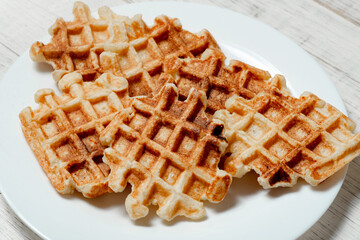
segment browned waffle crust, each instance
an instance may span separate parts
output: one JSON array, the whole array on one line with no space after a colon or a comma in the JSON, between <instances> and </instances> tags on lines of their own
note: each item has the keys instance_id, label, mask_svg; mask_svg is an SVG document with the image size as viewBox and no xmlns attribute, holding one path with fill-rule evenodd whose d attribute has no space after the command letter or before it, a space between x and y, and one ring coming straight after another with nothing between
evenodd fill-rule
<instances>
[{"instance_id":1,"label":"browned waffle crust","mask_svg":"<svg viewBox=\"0 0 360 240\"><path fill-rule=\"evenodd\" d=\"M196 58L208 48L218 48L217 44L209 32L204 30L196 34L183 30L180 21L176 19L170 19L165 16L156 17L154 26L148 27L143 21L140 14L132 18L116 15L107 6L99 9L99 19L93 19L87 6L77 1L74 6L74 21L66 22L60 17L49 31L52 37L51 42L45 45L39 42L33 44L30 51L30 55L35 62L46 62L52 65L55 70L53 74L55 79L59 80L65 73L76 71L83 75L84 80L88 81L96 79L101 73L110 72L117 76L125 77L129 82L129 92L131 96L144 95L150 94L156 87L156 82L164 64L169 57L183 57Z\"/></svg>"},{"instance_id":2,"label":"browned waffle crust","mask_svg":"<svg viewBox=\"0 0 360 240\"><path fill-rule=\"evenodd\" d=\"M279 90L285 95L289 95L286 88L285 79L278 76L271 78L269 72L259 69L237 60L231 60L229 65L224 64L225 57L222 52L216 49L207 49L199 59L192 59L188 58L184 59L176 58L172 61L169 61L169 66L166 66L166 71L170 73L174 76L176 84L179 90L180 99L186 99L192 87L205 92L207 97L207 105L206 112L208 117L211 118L215 111L225 108L225 103L228 98L235 95L240 96L245 99L251 99L261 92L270 92Z\"/></svg>"},{"instance_id":3,"label":"browned waffle crust","mask_svg":"<svg viewBox=\"0 0 360 240\"><path fill-rule=\"evenodd\" d=\"M319 184L360 154L360 134L352 134L355 124L335 108L311 94L306 93L299 99L290 97L285 85L285 79L279 75L272 78L268 72L233 59L228 66L224 63L225 57L209 32L205 30L194 34L183 29L179 20L161 16L157 17L152 27L147 26L139 14L131 18L114 14L108 7L99 8L99 19L93 18L86 4L78 2L74 6L74 21L66 22L60 17L49 31L52 37L50 44L35 42L31 48L30 55L34 61L50 63L54 69L53 75L63 95L57 96L49 89L39 90L35 97L39 105L38 109L25 108L20 114L24 134L42 167L56 189L63 194L72 193L75 188L86 197L95 197L111 191L122 192L129 182L133 188L126 200L126 208L131 218L135 219L147 216L149 204L159 205L158 214L163 219L170 220L179 214L196 219L205 215L202 200L218 202L224 198L231 182L231 176L240 177L252 169L259 174L258 180L263 187L293 186L300 176L313 185ZM226 141L222 136L223 125Z\"/></svg>"},{"instance_id":4,"label":"browned waffle crust","mask_svg":"<svg viewBox=\"0 0 360 240\"><path fill-rule=\"evenodd\" d=\"M158 215L163 219L170 220L179 214L192 218L204 217L204 210L201 200L208 200L212 202L220 202L224 197L231 182L231 176L224 171L218 169L218 162L227 145L225 139L221 137L222 125L208 119L205 114L206 102L205 93L192 88L186 101L179 101L177 89L174 84L166 84L160 93L153 98L134 99L131 110L119 113L103 132L100 138L103 144L111 146L105 150L104 161L110 166L109 185L114 192L122 192L129 182L132 186L132 192L126 200L126 208L130 216L134 219L146 216L148 212L148 205L153 204L159 205Z\"/></svg>"},{"instance_id":5,"label":"browned waffle crust","mask_svg":"<svg viewBox=\"0 0 360 240\"><path fill-rule=\"evenodd\" d=\"M234 96L226 102L226 110L221 110L215 113L215 118L220 119L225 123L225 134L229 142L227 152L222 159L223 168L236 177L240 177L253 168L259 175L258 181L265 188L271 188L281 186L294 186L299 176L312 185L317 185L332 175L360 154L360 134L351 134L356 125L337 109L321 100L313 94L305 93L298 99L283 95L276 91L272 94L268 93L261 93L250 100Z\"/></svg>"},{"instance_id":6,"label":"browned waffle crust","mask_svg":"<svg viewBox=\"0 0 360 240\"><path fill-rule=\"evenodd\" d=\"M19 115L25 137L36 156L41 166L56 189L63 194L72 193L75 188L86 197L95 197L110 191L107 184L107 179L110 169L102 160L104 148L99 140L100 133L104 128L114 117L117 112L130 104L130 99L127 93L127 83L125 79L107 74L103 74L94 82L83 82L82 76L78 73L71 73L62 78L59 85L64 94L57 97L51 89L40 89L35 96L36 102L40 104L38 109L34 110L29 107L25 108Z\"/></svg>"}]
</instances>

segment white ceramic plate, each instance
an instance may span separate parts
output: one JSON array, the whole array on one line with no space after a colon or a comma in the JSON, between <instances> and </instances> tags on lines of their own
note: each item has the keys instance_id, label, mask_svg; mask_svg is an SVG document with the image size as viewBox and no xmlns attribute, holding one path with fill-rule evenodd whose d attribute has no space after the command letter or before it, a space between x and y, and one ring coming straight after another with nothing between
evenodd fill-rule
<instances>
[{"instance_id":1,"label":"white ceramic plate","mask_svg":"<svg viewBox=\"0 0 360 240\"><path fill-rule=\"evenodd\" d=\"M317 221L332 203L342 184L346 169L339 172L318 187L312 188L301 180L294 188L283 188L271 190L264 190L259 187L255 174L251 173L240 179L235 179L225 200L219 204L205 203L208 217L201 221L190 221L183 218L178 218L169 223L160 220L154 213L154 208L148 217L136 222L129 220L124 207L124 200L129 190L122 194L111 194L91 200L86 200L78 194L71 196L61 196L53 188L37 162L22 134L17 114L26 106L31 105L35 107L33 95L37 89L47 87L56 88L51 76L51 70L46 64L33 64L26 51L14 64L0 82L0 111L3 115L0 119L1 132L0 149L0 175L1 191L14 211L29 227L42 237L52 239L106 239L110 238L141 239L189 239L196 238L217 239L222 238L233 239L293 239L301 235ZM213 34L229 58L239 59L274 73L281 73L286 76L290 87L295 95L307 90L315 93L345 113L345 108L333 84L315 61L303 50L280 33L258 21L231 11L215 7L188 3L163 2L125 5L112 9L120 14L131 16L137 13L142 13L147 23L152 24L154 17L160 14L164 14L181 19L184 28L194 32L206 28Z\"/></svg>"}]
</instances>

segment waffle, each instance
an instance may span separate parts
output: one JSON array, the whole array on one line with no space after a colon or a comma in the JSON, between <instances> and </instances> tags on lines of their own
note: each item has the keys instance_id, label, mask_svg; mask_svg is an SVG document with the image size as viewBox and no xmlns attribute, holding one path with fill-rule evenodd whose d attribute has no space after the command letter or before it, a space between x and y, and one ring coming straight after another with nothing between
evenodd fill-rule
<instances>
[{"instance_id":1,"label":"waffle","mask_svg":"<svg viewBox=\"0 0 360 240\"><path fill-rule=\"evenodd\" d=\"M112 119L118 111L130 105L130 99L127 93L127 81L122 78L113 76L107 73L102 75L94 82L83 82L82 76L78 73L73 72L64 76L59 83L59 87L65 93L60 96L55 95L53 89L39 89L35 95L35 99L40 108L34 110L29 107L25 108L19 115L25 137L44 171L57 191L63 194L70 194L76 189L86 197L90 198L98 196L110 191L107 184L110 168L102 160L104 148L99 140L100 133Z\"/></svg>"},{"instance_id":2,"label":"waffle","mask_svg":"<svg viewBox=\"0 0 360 240\"><path fill-rule=\"evenodd\" d=\"M101 135L100 139L103 144L109 146L104 153L104 161L110 166L109 185L114 192L122 192L129 182L132 186L132 192L127 198L125 204L127 211L132 219L137 219L148 215L148 205L155 204L159 205L157 213L161 218L169 221L179 214L191 218L196 219L204 216L205 212L201 200L208 200L212 202L220 202L224 197L231 182L231 176L224 171L218 169L218 162L227 145L225 140L221 135L223 126L216 121L211 121L205 116L206 100L205 93L194 89L190 91L188 99L183 102L178 100L178 92L174 84L166 84L162 89L159 94L152 98L135 99L130 110L120 112L116 117L106 128Z\"/></svg>"},{"instance_id":3,"label":"waffle","mask_svg":"<svg viewBox=\"0 0 360 240\"><path fill-rule=\"evenodd\" d=\"M170 73L174 76L176 84L179 90L180 99L186 99L192 87L206 92L207 98L207 104L206 113L210 119L216 111L221 109L225 109L225 104L226 100L235 95L241 96L245 99L251 99L261 92L272 92L275 87L285 95L289 95L284 79L278 76L272 78L269 72L257 68L240 61L234 60L230 60L229 66L224 64L225 57L222 52L217 49L208 49L197 59L174 59L173 63L166 67L166 71Z\"/></svg>"},{"instance_id":4,"label":"waffle","mask_svg":"<svg viewBox=\"0 0 360 240\"><path fill-rule=\"evenodd\" d=\"M66 22L59 17L49 31L52 37L52 41L45 45L39 42L34 43L30 50L30 57L37 62L46 62L52 65L55 70L52 74L57 81L66 73L75 71L81 74L86 81L93 81L102 73L106 72L126 78L129 83L129 95L134 96L150 94L154 91L159 89L157 83L159 75L163 72L163 66L169 58L180 57L198 58L207 48L219 48L212 36L206 29L196 34L183 30L180 21L176 19L170 19L165 16L156 17L154 26L149 27L145 24L140 15L136 15L132 18L116 15L107 6L99 9L99 19L92 18L88 7L79 1L74 4L74 21Z\"/></svg>"},{"instance_id":5,"label":"waffle","mask_svg":"<svg viewBox=\"0 0 360 240\"><path fill-rule=\"evenodd\" d=\"M226 101L226 110L221 110L215 113L214 117L223 121L225 126L225 133L229 146L221 161L222 168L235 177L241 177L252 169L259 175L258 181L265 188L273 188L281 186L293 186L300 177L313 186L317 185L332 175L360 154L360 133L352 134L355 124L338 110L321 100L313 94L305 93L298 99L280 94L261 93L250 100L235 96Z\"/></svg>"},{"instance_id":6,"label":"waffle","mask_svg":"<svg viewBox=\"0 0 360 240\"><path fill-rule=\"evenodd\" d=\"M155 19L155 24L149 31L149 35L126 42L119 42L118 38L110 39L105 45L105 50L100 56L100 61L101 71L105 72L109 72L115 75L125 77L129 83L129 96L150 95L154 92L157 92L163 85L159 84L159 75L164 72L169 72L169 68L174 68L176 63L176 59L186 58L187 59L198 59L206 49L219 49L218 45L206 29L197 34L193 34L182 29L179 19L170 19L165 16L160 16Z\"/></svg>"}]
</instances>

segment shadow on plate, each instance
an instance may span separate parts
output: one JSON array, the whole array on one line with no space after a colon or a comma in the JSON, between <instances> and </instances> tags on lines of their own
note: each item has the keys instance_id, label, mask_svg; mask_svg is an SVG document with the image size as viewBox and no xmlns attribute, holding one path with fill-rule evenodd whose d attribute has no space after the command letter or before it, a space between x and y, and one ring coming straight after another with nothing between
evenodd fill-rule
<instances>
[{"instance_id":1,"label":"shadow on plate","mask_svg":"<svg viewBox=\"0 0 360 240\"><path fill-rule=\"evenodd\" d=\"M217 213L225 212L232 209L235 206L239 204L248 196L262 193L266 190L268 197L277 198L287 194L297 192L304 186L309 185L302 179L298 179L298 183L292 188L283 187L267 190L261 187L257 180L258 175L253 170L241 178L234 178L229 190L224 200L220 203L204 202L204 206L208 209L212 209ZM98 208L109 208L119 206L119 215L123 210L123 214L130 219L125 210L125 206L124 205L126 197L131 193L131 185L128 185L124 192L120 193L105 194L102 196L92 199L85 198L78 192L76 192L72 195L60 195L64 198L69 200L74 199L83 199L86 203ZM157 206L150 205L149 208L149 212L147 216L132 222L134 225L146 227L151 227L159 218L156 214ZM325 191L332 187L340 181L343 174L340 172L331 177L317 187L311 187L315 191ZM164 220L160 221L166 226L173 226L181 222L200 222L206 220L207 217L197 220L193 220L182 216L178 216L170 222Z\"/></svg>"},{"instance_id":2,"label":"shadow on plate","mask_svg":"<svg viewBox=\"0 0 360 240\"><path fill-rule=\"evenodd\" d=\"M242 198L252 195L257 194L264 190L260 186L257 181L257 176L254 172L250 172L241 178L233 178L233 180L229 190L225 198L221 203L217 203L205 202L206 207L214 210L218 213L223 212L230 210L234 205L241 204Z\"/></svg>"},{"instance_id":3,"label":"shadow on plate","mask_svg":"<svg viewBox=\"0 0 360 240\"><path fill-rule=\"evenodd\" d=\"M133 224L137 226L147 227L151 227L156 220L159 220L159 218L156 214L156 210L159 208L156 206L153 205L149 206L149 214L144 218L139 219L135 221L132 221ZM190 219L183 216L178 216L171 221L161 220L161 223L165 226L170 226L168 227L174 226L182 222L201 222L207 219L207 216L203 217L205 218L197 219Z\"/></svg>"},{"instance_id":4,"label":"shadow on plate","mask_svg":"<svg viewBox=\"0 0 360 240\"><path fill-rule=\"evenodd\" d=\"M105 194L96 198L89 199L84 197L81 193L75 192L71 195L64 195L58 194L62 197L68 200L75 200L80 199L88 204L98 208L106 209L107 208L120 207L114 211L119 211L119 218L123 214L127 218L135 225L140 226L147 227L151 227L155 222L160 220L156 213L158 206L150 205L149 208L149 212L147 216L143 218L139 219L133 222L128 215L125 209L125 202L126 198L131 192L131 185L128 185L126 189L122 193L117 193ZM193 220L182 216L178 216L170 222L162 219L162 223L166 226L172 226L184 221L189 222L196 222L203 221L207 219L207 217L197 220Z\"/></svg>"},{"instance_id":5,"label":"shadow on plate","mask_svg":"<svg viewBox=\"0 0 360 240\"><path fill-rule=\"evenodd\" d=\"M54 71L53 67L50 64L41 62L42 63L35 63L36 67L36 70L40 72L48 72L50 73Z\"/></svg>"},{"instance_id":6,"label":"shadow on plate","mask_svg":"<svg viewBox=\"0 0 360 240\"><path fill-rule=\"evenodd\" d=\"M283 195L300 191L301 188L307 186L307 185L311 186L310 184L307 183L304 179L300 178L299 178L297 183L292 187L281 187L277 188L269 189L268 196L275 198L279 197ZM333 187L340 182L344 173L345 169L343 169L338 172L332 176L327 179L323 182L317 186L312 186L311 190L315 191L319 191L323 192L328 190Z\"/></svg>"},{"instance_id":7,"label":"shadow on plate","mask_svg":"<svg viewBox=\"0 0 360 240\"><path fill-rule=\"evenodd\" d=\"M82 194L78 192L74 192L74 194L72 195L61 195L62 197L67 199L69 200L76 199L80 199L89 204L95 206L93 207L102 208L108 208L116 206L123 206L125 202L126 196L131 193L131 188L126 188L124 192L120 193L117 193L105 194L101 196L94 198L88 199L90 198L85 198Z\"/></svg>"}]
</instances>

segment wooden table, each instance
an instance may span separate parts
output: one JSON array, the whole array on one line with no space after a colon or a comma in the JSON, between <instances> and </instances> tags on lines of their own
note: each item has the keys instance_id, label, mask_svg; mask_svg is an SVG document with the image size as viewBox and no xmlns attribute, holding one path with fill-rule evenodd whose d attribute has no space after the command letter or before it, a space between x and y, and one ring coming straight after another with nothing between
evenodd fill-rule
<instances>
[{"instance_id":1,"label":"wooden table","mask_svg":"<svg viewBox=\"0 0 360 240\"><path fill-rule=\"evenodd\" d=\"M260 0L252 1L240 0L227 2L219 0L202 0L197 2L224 7L257 19L271 26L286 35L312 55L328 74L336 86L345 103L349 115L359 126L360 124L360 73L360 2L355 0L320 0L278 1ZM73 5L72 1L46 0L22 0L12 1L0 0L0 80L16 59L35 41L44 35L51 24L55 21L55 17L61 16L68 20L72 19L71 10ZM344 183L338 195L332 205L316 224L299 238L302 239L360 239L360 176L360 159L358 158L351 163ZM24 225L9 207L0 192L0 239L41 239ZM131 0L110 0L100 1L90 0L85 2L94 10L103 5L113 6L135 2Z\"/></svg>"}]
</instances>

